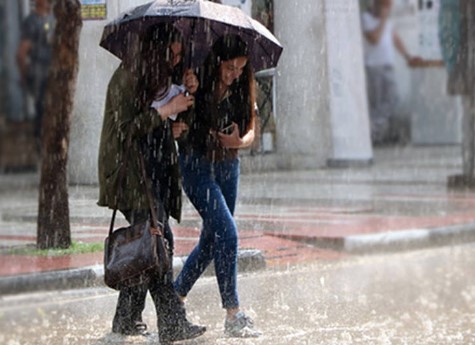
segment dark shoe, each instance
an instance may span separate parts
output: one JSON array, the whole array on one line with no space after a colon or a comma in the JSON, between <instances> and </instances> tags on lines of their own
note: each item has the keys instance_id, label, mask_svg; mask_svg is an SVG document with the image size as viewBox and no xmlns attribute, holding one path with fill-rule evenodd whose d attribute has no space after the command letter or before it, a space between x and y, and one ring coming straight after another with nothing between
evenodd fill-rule
<instances>
[{"instance_id":1,"label":"dark shoe","mask_svg":"<svg viewBox=\"0 0 475 345\"><path fill-rule=\"evenodd\" d=\"M195 338L205 333L206 327L193 324L187 321L180 326L173 327L169 327L161 329L159 331L160 344L169 344L175 341L177 341Z\"/></svg>"},{"instance_id":2,"label":"dark shoe","mask_svg":"<svg viewBox=\"0 0 475 345\"><path fill-rule=\"evenodd\" d=\"M136 322L134 326L125 327L123 326L119 327L119 326L114 325L112 331L114 333L116 333L129 336L147 336L150 334L147 330L147 326L145 323L141 322Z\"/></svg>"}]
</instances>

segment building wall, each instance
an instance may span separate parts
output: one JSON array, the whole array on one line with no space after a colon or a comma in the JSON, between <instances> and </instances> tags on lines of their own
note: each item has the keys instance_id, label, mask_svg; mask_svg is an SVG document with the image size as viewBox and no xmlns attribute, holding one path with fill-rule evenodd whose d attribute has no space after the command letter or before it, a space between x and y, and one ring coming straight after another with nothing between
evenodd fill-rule
<instances>
[{"instance_id":1,"label":"building wall","mask_svg":"<svg viewBox=\"0 0 475 345\"><path fill-rule=\"evenodd\" d=\"M370 138L365 72L363 66L363 45L358 2L341 0L326 0L325 5L326 34L328 41L328 51L327 55L330 87L330 102L333 151L328 159L329 165L342 166L367 164L372 161L372 148Z\"/></svg>"},{"instance_id":2,"label":"building wall","mask_svg":"<svg viewBox=\"0 0 475 345\"><path fill-rule=\"evenodd\" d=\"M84 21L82 30L79 50L80 54L79 70L76 90L74 111L71 129L71 138L68 167L71 183L97 183L97 160L105 99L108 82L114 70L119 65L119 60L103 49L98 46L105 21Z\"/></svg>"},{"instance_id":3,"label":"building wall","mask_svg":"<svg viewBox=\"0 0 475 345\"><path fill-rule=\"evenodd\" d=\"M327 51L325 32L324 3L320 0L302 0L297 7L295 2L286 0L274 0L275 33L284 48L277 70L276 86L277 90L276 101L277 151L285 161L294 160L287 163L291 167L301 164L312 166L320 166L325 164L331 150L329 108L329 90L326 55Z\"/></svg>"},{"instance_id":4,"label":"building wall","mask_svg":"<svg viewBox=\"0 0 475 345\"><path fill-rule=\"evenodd\" d=\"M132 7L146 3L148 0L128 0L112 1L108 0L107 5L107 20L85 20L82 28L79 51L80 57L78 78L73 119L71 130L71 142L69 156L69 175L71 183L89 184L97 182L97 160L104 107L107 87L110 77L121 61L99 46L103 28L109 21L116 17L122 12Z\"/></svg>"},{"instance_id":5,"label":"building wall","mask_svg":"<svg viewBox=\"0 0 475 345\"><path fill-rule=\"evenodd\" d=\"M284 52L278 68L277 87L277 142L278 152L290 168L325 167L329 161L347 164L351 162L370 162L372 158L372 150L369 138L369 124L367 107L358 3L344 0L302 0L297 7L294 2L283 0L274 0L276 36L282 41Z\"/></svg>"}]
</instances>

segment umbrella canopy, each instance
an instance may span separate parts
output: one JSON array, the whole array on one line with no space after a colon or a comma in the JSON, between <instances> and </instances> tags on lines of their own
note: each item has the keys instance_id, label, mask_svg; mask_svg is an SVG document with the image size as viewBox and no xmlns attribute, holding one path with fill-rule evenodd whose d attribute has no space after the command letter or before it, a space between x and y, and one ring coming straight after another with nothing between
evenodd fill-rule
<instances>
[{"instance_id":1,"label":"umbrella canopy","mask_svg":"<svg viewBox=\"0 0 475 345\"><path fill-rule=\"evenodd\" d=\"M186 65L194 67L199 66L205 59L215 41L223 35L232 34L238 35L247 43L250 50L250 59L255 71L275 67L283 50L282 46L269 30L237 8L203 0L157 0L134 8L121 14L118 18L105 26L100 44L104 48L121 59L127 56L135 39L139 39L148 28L154 25L162 23L172 23L182 34L185 40L189 45L189 51L185 59Z\"/></svg>"}]
</instances>

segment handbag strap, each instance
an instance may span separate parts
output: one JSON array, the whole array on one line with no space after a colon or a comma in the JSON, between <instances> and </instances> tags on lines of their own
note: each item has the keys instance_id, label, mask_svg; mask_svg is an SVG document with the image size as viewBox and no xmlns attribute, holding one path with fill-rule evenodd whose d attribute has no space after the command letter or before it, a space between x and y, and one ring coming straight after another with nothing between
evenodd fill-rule
<instances>
[{"instance_id":1,"label":"handbag strap","mask_svg":"<svg viewBox=\"0 0 475 345\"><path fill-rule=\"evenodd\" d=\"M122 197L122 183L124 178L128 160L124 159L119 171L117 181L117 189L116 194L115 203L113 207L113 213L111 219L109 230L109 236L112 234L116 215L118 207L118 202ZM130 149L132 140L132 132L130 129L127 135L124 153L124 158L128 157L128 153Z\"/></svg>"},{"instance_id":2,"label":"handbag strap","mask_svg":"<svg viewBox=\"0 0 475 345\"><path fill-rule=\"evenodd\" d=\"M157 215L155 202L152 196L151 190L152 186L151 187L151 182L146 173L144 159L142 153L141 155L139 149L140 163L141 167L142 175L144 179L144 184L145 192L148 202L150 211L151 221L151 226L159 231L161 236L163 236L163 223L159 222Z\"/></svg>"},{"instance_id":3,"label":"handbag strap","mask_svg":"<svg viewBox=\"0 0 475 345\"><path fill-rule=\"evenodd\" d=\"M144 180L144 187L149 207L151 220L151 226L158 230L159 236L163 236L163 223L159 222L156 211L155 203L151 193L151 187L149 179L146 173L144 159L139 146L140 165L142 176ZM118 202L122 197L122 185L126 170L127 164L127 159L125 159L120 169L118 177L117 189L117 196L116 201L114 206L109 229L109 237L112 233L114 227L115 219L118 207ZM124 153L124 157L127 158L132 144L132 134L131 130L129 130L126 141L126 145Z\"/></svg>"}]
</instances>

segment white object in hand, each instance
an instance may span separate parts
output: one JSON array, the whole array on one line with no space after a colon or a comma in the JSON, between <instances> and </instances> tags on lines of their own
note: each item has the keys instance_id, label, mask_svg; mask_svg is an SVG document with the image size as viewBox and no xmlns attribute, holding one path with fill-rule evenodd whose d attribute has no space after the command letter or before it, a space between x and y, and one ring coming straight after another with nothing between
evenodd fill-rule
<instances>
[{"instance_id":1,"label":"white object in hand","mask_svg":"<svg viewBox=\"0 0 475 345\"><path fill-rule=\"evenodd\" d=\"M151 105L153 108L158 109L163 106L167 104L172 98L185 91L185 86L181 85L172 84L170 87L168 92L163 96L159 99L154 100ZM178 114L173 114L168 117L174 121L175 120L176 120Z\"/></svg>"}]
</instances>

